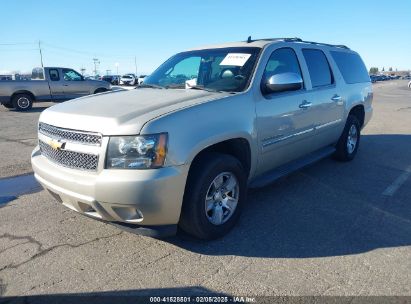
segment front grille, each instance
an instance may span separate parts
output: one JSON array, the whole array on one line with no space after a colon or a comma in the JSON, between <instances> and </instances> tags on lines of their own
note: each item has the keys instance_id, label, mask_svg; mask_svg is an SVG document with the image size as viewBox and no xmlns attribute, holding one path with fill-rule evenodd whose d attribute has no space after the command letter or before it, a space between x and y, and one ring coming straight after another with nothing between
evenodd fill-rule
<instances>
[{"instance_id":1,"label":"front grille","mask_svg":"<svg viewBox=\"0 0 411 304\"><path fill-rule=\"evenodd\" d=\"M53 138L78 143L90 145L94 145L101 146L102 140L102 135L95 133L78 131L60 128L47 124L43 123L39 123L39 133L40 133Z\"/></svg>"},{"instance_id":2,"label":"front grille","mask_svg":"<svg viewBox=\"0 0 411 304\"><path fill-rule=\"evenodd\" d=\"M56 150L44 142L39 139L39 145L41 154L51 161L65 167L77 169L94 171L97 170L98 162L98 155L77 152L66 150Z\"/></svg>"}]
</instances>

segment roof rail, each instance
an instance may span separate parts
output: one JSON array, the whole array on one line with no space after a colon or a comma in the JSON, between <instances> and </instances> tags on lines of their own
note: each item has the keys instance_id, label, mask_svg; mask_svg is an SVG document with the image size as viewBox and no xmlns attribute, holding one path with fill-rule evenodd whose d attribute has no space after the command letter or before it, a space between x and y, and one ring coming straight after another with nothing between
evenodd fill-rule
<instances>
[{"instance_id":1,"label":"roof rail","mask_svg":"<svg viewBox=\"0 0 411 304\"><path fill-rule=\"evenodd\" d=\"M301 39L296 37L292 38L267 38L255 39L251 39L251 36L249 36L246 42L249 43L256 41L278 41L295 42L300 42L303 40Z\"/></svg>"},{"instance_id":2,"label":"roof rail","mask_svg":"<svg viewBox=\"0 0 411 304\"><path fill-rule=\"evenodd\" d=\"M335 45L317 42L307 41L305 41L300 38L294 37L296 38L269 38L255 39L251 39L251 36L249 36L246 42L249 43L256 41L275 41L294 42L298 42L310 44L327 46L332 47L336 47L341 48L348 49L350 48L344 45Z\"/></svg>"},{"instance_id":3,"label":"roof rail","mask_svg":"<svg viewBox=\"0 0 411 304\"><path fill-rule=\"evenodd\" d=\"M301 42L309 44L322 45L324 46L335 47L347 49L348 49L350 48L344 45L337 45L322 43L318 42L306 41L301 41Z\"/></svg>"}]
</instances>

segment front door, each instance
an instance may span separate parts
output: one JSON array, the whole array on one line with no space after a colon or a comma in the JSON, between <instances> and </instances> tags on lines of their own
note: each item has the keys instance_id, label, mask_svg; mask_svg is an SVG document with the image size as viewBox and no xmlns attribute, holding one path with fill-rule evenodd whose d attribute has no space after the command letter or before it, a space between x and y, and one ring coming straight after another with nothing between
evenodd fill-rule
<instances>
[{"instance_id":1,"label":"front door","mask_svg":"<svg viewBox=\"0 0 411 304\"><path fill-rule=\"evenodd\" d=\"M67 99L71 99L87 95L90 93L90 89L88 84L87 83L81 75L75 71L71 69L62 69L63 79L63 83L65 95Z\"/></svg>"},{"instance_id":2,"label":"front door","mask_svg":"<svg viewBox=\"0 0 411 304\"><path fill-rule=\"evenodd\" d=\"M272 169L295 159L311 151L310 145L310 141L313 137L315 124L315 117L313 117L313 110L307 98L307 94L304 83L302 89L295 91L286 91L278 93L265 94L261 94L256 103L257 124L258 132L258 140L260 152L260 158L257 170L257 174L261 174ZM298 59L294 49L289 47L274 50L271 55L267 63L262 79L262 81L273 75L285 73L295 73L299 75L303 78Z\"/></svg>"}]
</instances>

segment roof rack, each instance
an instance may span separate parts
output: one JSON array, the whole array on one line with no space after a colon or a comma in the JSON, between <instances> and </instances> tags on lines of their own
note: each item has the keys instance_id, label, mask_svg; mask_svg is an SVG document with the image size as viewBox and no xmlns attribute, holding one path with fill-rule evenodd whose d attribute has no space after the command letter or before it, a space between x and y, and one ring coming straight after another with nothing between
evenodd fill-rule
<instances>
[{"instance_id":1,"label":"roof rack","mask_svg":"<svg viewBox=\"0 0 411 304\"><path fill-rule=\"evenodd\" d=\"M251 43L255 41L278 41L295 42L302 42L302 39L296 37L292 38L269 38L255 39L251 39L251 36L249 36L246 42L249 43Z\"/></svg>"},{"instance_id":2,"label":"roof rack","mask_svg":"<svg viewBox=\"0 0 411 304\"><path fill-rule=\"evenodd\" d=\"M249 43L251 43L255 41L275 41L294 42L298 42L310 44L327 46L332 47L336 47L341 48L348 49L350 48L344 45L335 45L317 42L307 41L305 41L300 38L295 37L293 38L269 38L255 39L251 39L251 36L249 36L246 42Z\"/></svg>"},{"instance_id":3,"label":"roof rack","mask_svg":"<svg viewBox=\"0 0 411 304\"><path fill-rule=\"evenodd\" d=\"M318 42L306 41L301 41L301 42L309 44L322 45L324 46L335 47L347 49L348 49L350 48L344 45L337 45L322 43Z\"/></svg>"}]
</instances>

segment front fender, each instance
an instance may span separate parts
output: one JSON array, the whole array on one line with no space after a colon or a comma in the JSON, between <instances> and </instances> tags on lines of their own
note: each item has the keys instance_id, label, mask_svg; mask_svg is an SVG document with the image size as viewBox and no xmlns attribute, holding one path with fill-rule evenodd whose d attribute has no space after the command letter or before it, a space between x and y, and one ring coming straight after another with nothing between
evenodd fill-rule
<instances>
[{"instance_id":1,"label":"front fender","mask_svg":"<svg viewBox=\"0 0 411 304\"><path fill-rule=\"evenodd\" d=\"M250 145L251 159L251 172L253 172L254 165L256 161L257 150L255 145L257 133L255 129L255 105L249 93L243 93L242 94L226 96L220 99L214 100L199 104L164 115L153 120L145 124L141 131L141 134L149 134L165 132L169 134L168 150L166 160L166 166L190 164L198 153L212 145L227 140L235 138L242 138L248 141Z\"/></svg>"}]
</instances>

